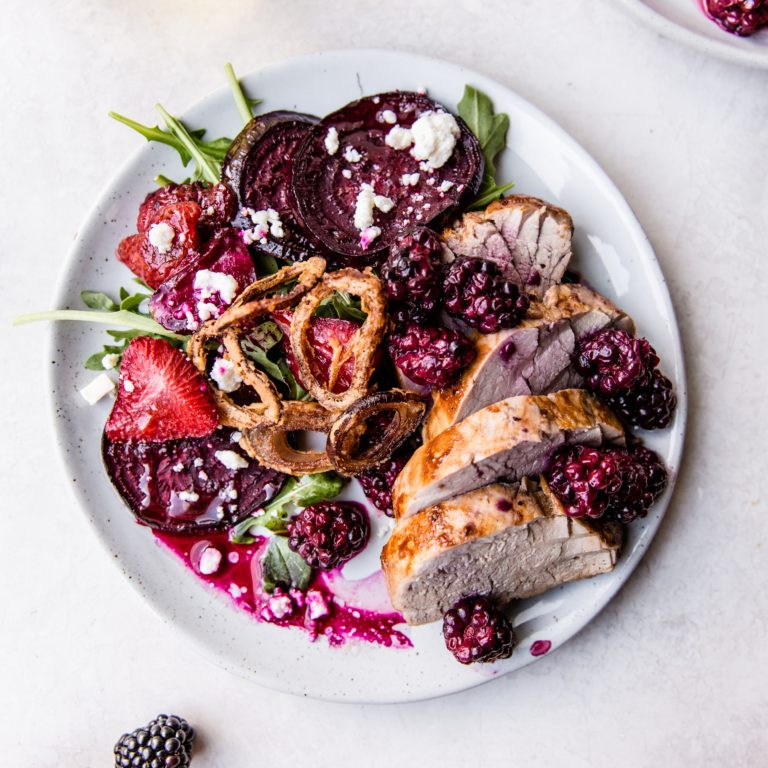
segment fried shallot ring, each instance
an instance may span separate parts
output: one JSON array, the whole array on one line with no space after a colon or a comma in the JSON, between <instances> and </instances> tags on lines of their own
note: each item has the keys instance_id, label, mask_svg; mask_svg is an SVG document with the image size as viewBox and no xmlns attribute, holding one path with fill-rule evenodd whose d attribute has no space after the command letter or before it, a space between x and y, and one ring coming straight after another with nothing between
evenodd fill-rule
<instances>
[{"instance_id":1,"label":"fried shallot ring","mask_svg":"<svg viewBox=\"0 0 768 768\"><path fill-rule=\"evenodd\" d=\"M207 371L208 353L206 349L206 341L220 337L226 350L226 357L233 363L238 374L245 384L253 388L259 396L260 402L242 405L236 404L227 394L215 387L210 388L218 410L220 422L225 426L241 430L250 428L265 422L275 422L279 420L282 408L282 402L274 384L266 374L256 368L242 350L236 329L232 328L224 331L221 335L215 332L212 320L205 324L191 337L188 347L188 355L195 366L205 376Z\"/></svg>"},{"instance_id":2,"label":"fried shallot ring","mask_svg":"<svg viewBox=\"0 0 768 768\"><path fill-rule=\"evenodd\" d=\"M323 276L319 283L303 298L294 311L291 319L290 342L298 367L300 380L309 393L326 409L335 411L344 410L367 393L369 379L374 369L374 355L385 333L387 324L386 303L381 282L368 267L364 272L349 267ZM354 370L349 387L344 392L335 393L318 381L311 368L312 345L308 333L312 318L320 303L328 296L341 291L360 297L362 311L368 315L351 341L350 347L344 351L343 359L335 359L335 365L338 369L344 361L352 357L354 361ZM336 381L336 372L330 371L329 382Z\"/></svg>"},{"instance_id":3,"label":"fried shallot ring","mask_svg":"<svg viewBox=\"0 0 768 768\"><path fill-rule=\"evenodd\" d=\"M288 401L283 404L282 412L279 422L272 424L267 423L245 430L239 444L247 454L266 467L293 475L303 475L332 470L333 466L325 451L300 451L289 444L288 437L291 432L304 431L327 433L331 427L335 415L316 403L297 401Z\"/></svg>"},{"instance_id":4,"label":"fried shallot ring","mask_svg":"<svg viewBox=\"0 0 768 768\"><path fill-rule=\"evenodd\" d=\"M234 301L217 319L211 321L213 334L219 334L224 330L233 326L249 325L257 318L296 304L320 279L326 269L326 260L320 257L312 257L304 262L297 263L284 267L277 272L255 281L245 288ZM269 296L268 294L284 284L296 280L297 284L287 293L283 295Z\"/></svg>"},{"instance_id":5,"label":"fried shallot ring","mask_svg":"<svg viewBox=\"0 0 768 768\"><path fill-rule=\"evenodd\" d=\"M422 420L426 409L426 403L415 393L397 389L370 394L355 402L335 420L329 433L327 453L336 470L345 475L354 476L387 460L418 426ZM378 440L370 444L361 453L356 453L366 430L366 423L372 416L389 412L393 416Z\"/></svg>"}]
</instances>

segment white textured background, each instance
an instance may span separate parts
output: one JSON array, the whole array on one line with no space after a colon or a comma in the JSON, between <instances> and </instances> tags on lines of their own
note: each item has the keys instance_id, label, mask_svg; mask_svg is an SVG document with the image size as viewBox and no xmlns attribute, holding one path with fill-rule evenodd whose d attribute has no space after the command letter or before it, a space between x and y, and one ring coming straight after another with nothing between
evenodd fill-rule
<instances>
[{"instance_id":1,"label":"white textured background","mask_svg":"<svg viewBox=\"0 0 768 768\"><path fill-rule=\"evenodd\" d=\"M115 738L163 710L185 714L202 732L195 768L243 768L253 766L513 765L518 766L768 766L768 505L766 501L768 204L768 74L721 63L658 38L605 0L511 0L219 1L3 0L0 33L0 257L2 261L0 429L3 494L0 517L0 766L108 768ZM525 670L461 695L419 704L386 707L333 705L268 692L215 668L145 606L101 551L66 490L53 450L43 384L43 327L8 328L13 314L47 306L63 259L81 218L110 176L141 139L105 117L110 108L142 120L157 100L179 112L222 82L221 65L230 59L241 73L296 54L323 49L376 46L425 52L481 70L518 91L561 123L602 163L635 208L655 247L671 288L686 346L691 399L687 457L673 503L658 537L632 581L593 624L561 650Z\"/></svg>"}]
</instances>

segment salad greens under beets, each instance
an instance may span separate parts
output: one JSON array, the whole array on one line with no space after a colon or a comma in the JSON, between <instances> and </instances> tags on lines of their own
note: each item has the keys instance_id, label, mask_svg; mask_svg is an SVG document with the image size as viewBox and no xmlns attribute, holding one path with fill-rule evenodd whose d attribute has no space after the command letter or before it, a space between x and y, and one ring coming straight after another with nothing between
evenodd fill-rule
<instances>
[{"instance_id":1,"label":"salad greens under beets","mask_svg":"<svg viewBox=\"0 0 768 768\"><path fill-rule=\"evenodd\" d=\"M274 534L261 561L263 589L270 594L278 587L306 590L312 579L312 570L299 554L289 548L285 537L288 522L295 510L333 499L342 491L345 480L333 471L288 478L280 491L254 513L248 515L229 530L229 540L236 545L252 545L260 527ZM129 343L138 337L162 339L185 351L189 336L169 330L150 316L148 305L154 291L141 279L133 278L141 289L132 293L121 286L116 297L100 291L83 290L80 297L87 310L56 310L17 317L16 323L44 320L74 320L117 326L106 331L112 340L85 361L85 367L91 370L106 370L119 368ZM133 129L151 142L162 143L176 150L184 168L192 164L192 172L181 184L202 183L216 185L221 181L223 164L233 142L228 138L207 139L205 129L191 129L158 104L157 109L166 127L146 125L114 112L109 116ZM457 111L480 142L485 168L478 194L468 207L479 208L500 197L512 184L499 185L495 178L495 158L505 145L509 121L507 114L495 114L489 97L467 85ZM311 399L299 383L283 350L284 330L273 319L266 319L242 337L241 346L246 357L274 381L285 398L291 400ZM340 290L322 301L316 313L316 317L358 324L367 319L358 298ZM253 108L261 102L245 93L231 66L227 63L225 71L241 121L245 127L253 120ZM193 441L181 441L172 449L177 451L175 471L186 482L180 470L199 449ZM280 268L277 260L267 252L260 252L254 258L261 276L275 272ZM159 443L153 456L151 444L147 444L147 461L158 461L158 467L170 463L163 452L169 449ZM155 179L159 187L176 184L169 177L161 175ZM123 468L130 473L131 457L121 459ZM172 472L168 483L179 481ZM195 458L194 466L202 465L201 459ZM320 330L316 343L323 343ZM209 481L208 475L201 471L200 476ZM199 494L185 491L190 498Z\"/></svg>"}]
</instances>

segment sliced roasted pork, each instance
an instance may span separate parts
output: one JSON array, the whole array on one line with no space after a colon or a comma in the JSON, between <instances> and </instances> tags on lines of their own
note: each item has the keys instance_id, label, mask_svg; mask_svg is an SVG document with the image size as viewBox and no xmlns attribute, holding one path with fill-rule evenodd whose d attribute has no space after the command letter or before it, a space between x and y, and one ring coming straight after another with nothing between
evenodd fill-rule
<instances>
[{"instance_id":1,"label":"sliced roasted pork","mask_svg":"<svg viewBox=\"0 0 768 768\"><path fill-rule=\"evenodd\" d=\"M434 393L434 405L424 426L424 439L429 440L449 427L488 405L513 396L547 394L560 389L581 387L582 380L571 364L578 340L604 327L616 327L633 332L634 325L631 319L608 300L583 285L568 284L550 287L542 301L532 301L528 316L519 326L493 334L479 336L476 341L476 357L455 385Z\"/></svg>"},{"instance_id":2,"label":"sliced roasted pork","mask_svg":"<svg viewBox=\"0 0 768 768\"><path fill-rule=\"evenodd\" d=\"M502 479L513 481L540 474L545 468L552 453L563 444L581 444L597 446L605 443L624 443L623 428L613 413L594 396L583 390L566 389L549 395L513 397L485 407L431 439L416 451L397 479L393 491L393 505L397 517L409 517L424 508Z\"/></svg>"},{"instance_id":3,"label":"sliced roasted pork","mask_svg":"<svg viewBox=\"0 0 768 768\"><path fill-rule=\"evenodd\" d=\"M573 231L573 221L567 212L535 197L514 195L492 202L484 211L466 213L441 234L451 251L460 256L487 259L496 263L506 278L515 282L529 293L542 297L549 287L560 282L572 256L571 242Z\"/></svg>"},{"instance_id":4,"label":"sliced roasted pork","mask_svg":"<svg viewBox=\"0 0 768 768\"><path fill-rule=\"evenodd\" d=\"M613 523L598 526L584 519L571 519L565 515L559 502L550 492L529 481L518 484L492 484L424 509L414 516L399 520L382 553L382 564L392 604L410 624L421 624L436 620L458 600L469 595L482 594L499 603L535 596L557 585L607 572L614 568L622 537L621 524Z\"/></svg>"}]
</instances>

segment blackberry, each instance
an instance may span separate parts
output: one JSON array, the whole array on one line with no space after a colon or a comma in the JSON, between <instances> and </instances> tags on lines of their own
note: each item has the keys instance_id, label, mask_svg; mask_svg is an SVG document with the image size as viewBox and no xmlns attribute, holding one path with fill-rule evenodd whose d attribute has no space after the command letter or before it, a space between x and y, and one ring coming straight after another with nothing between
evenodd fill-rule
<instances>
[{"instance_id":1,"label":"blackberry","mask_svg":"<svg viewBox=\"0 0 768 768\"><path fill-rule=\"evenodd\" d=\"M608 402L625 421L632 425L648 430L664 428L668 426L672 420L677 403L677 398L670 380L657 370L652 373L649 381L633 388L628 392L609 398Z\"/></svg>"},{"instance_id":2,"label":"blackberry","mask_svg":"<svg viewBox=\"0 0 768 768\"><path fill-rule=\"evenodd\" d=\"M586 517L618 520L626 524L640 517L645 517L650 507L666 486L667 476L666 470L656 454L641 446L631 449L596 449L583 446L572 446L560 449L553 457L545 474L550 489L563 505L567 515L576 518Z\"/></svg>"},{"instance_id":3,"label":"blackberry","mask_svg":"<svg viewBox=\"0 0 768 768\"><path fill-rule=\"evenodd\" d=\"M296 552L312 567L327 571L343 564L363 550L368 540L370 530L367 515L363 506L354 502L322 502L304 508L287 523L289 547Z\"/></svg>"},{"instance_id":4,"label":"blackberry","mask_svg":"<svg viewBox=\"0 0 768 768\"><path fill-rule=\"evenodd\" d=\"M426 326L410 323L395 330L388 338L388 352L394 363L406 377L417 384L434 388L444 388L450 385L458 375L474 358L476 353L472 342L460 332L440 327Z\"/></svg>"},{"instance_id":5,"label":"blackberry","mask_svg":"<svg viewBox=\"0 0 768 768\"><path fill-rule=\"evenodd\" d=\"M443 623L443 634L447 648L461 664L468 664L478 662L494 662L511 656L516 642L513 630L505 615L486 598L481 596L463 598L444 614Z\"/></svg>"},{"instance_id":6,"label":"blackberry","mask_svg":"<svg viewBox=\"0 0 768 768\"><path fill-rule=\"evenodd\" d=\"M420 307L412 304L389 303L389 316L393 321L396 328L400 328L411 323L422 325L428 325L432 322L433 312L427 311Z\"/></svg>"},{"instance_id":7,"label":"blackberry","mask_svg":"<svg viewBox=\"0 0 768 768\"><path fill-rule=\"evenodd\" d=\"M146 725L122 736L114 746L115 768L186 768L190 765L195 737L195 731L186 720L178 716L160 714Z\"/></svg>"},{"instance_id":8,"label":"blackberry","mask_svg":"<svg viewBox=\"0 0 768 768\"><path fill-rule=\"evenodd\" d=\"M750 36L763 27L768 25L768 0L705 0L705 9L710 17L725 31L744 37Z\"/></svg>"},{"instance_id":9,"label":"blackberry","mask_svg":"<svg viewBox=\"0 0 768 768\"><path fill-rule=\"evenodd\" d=\"M381 274L389 299L393 302L418 308L419 312L426 316L432 315L438 307L442 292L441 283L442 279L441 244L436 234L427 228L417 228L406 233L396 240L391 249L387 260L382 267Z\"/></svg>"},{"instance_id":10,"label":"blackberry","mask_svg":"<svg viewBox=\"0 0 768 768\"><path fill-rule=\"evenodd\" d=\"M367 470L357 477L367 498L381 511L389 517L394 517L392 502L392 488L397 477L407 462L409 457L407 452L399 451L386 461L376 467Z\"/></svg>"},{"instance_id":11,"label":"blackberry","mask_svg":"<svg viewBox=\"0 0 768 768\"><path fill-rule=\"evenodd\" d=\"M503 278L496 264L488 260L465 258L454 261L449 268L443 283L445 309L450 314L460 318L468 325L485 333L493 333L505 328L510 328L518 324L525 314L529 305L527 297L521 294L516 284Z\"/></svg>"},{"instance_id":12,"label":"blackberry","mask_svg":"<svg viewBox=\"0 0 768 768\"><path fill-rule=\"evenodd\" d=\"M633 385L648 380L659 361L654 349L647 340L634 338L625 331L614 329L603 329L580 341L574 363L576 368L584 377L589 388L605 397L610 397L618 393L629 391Z\"/></svg>"}]
</instances>

